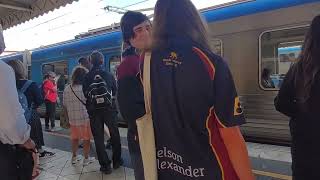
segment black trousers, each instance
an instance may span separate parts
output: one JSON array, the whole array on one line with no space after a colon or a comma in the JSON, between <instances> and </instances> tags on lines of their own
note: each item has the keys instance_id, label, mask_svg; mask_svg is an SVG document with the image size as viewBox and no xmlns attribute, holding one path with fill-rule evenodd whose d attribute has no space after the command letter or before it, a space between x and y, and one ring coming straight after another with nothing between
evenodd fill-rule
<instances>
[{"instance_id":1,"label":"black trousers","mask_svg":"<svg viewBox=\"0 0 320 180\"><path fill-rule=\"evenodd\" d=\"M45 125L48 129L49 125L49 119L50 121L52 129L54 126L55 128L55 115L56 107L56 103L54 103L48 100L45 100L46 109L45 124Z\"/></svg>"},{"instance_id":2,"label":"black trousers","mask_svg":"<svg viewBox=\"0 0 320 180\"><path fill-rule=\"evenodd\" d=\"M10 145L5 145L0 142L0 179L3 180L32 180L33 161L32 157L32 153L29 152L21 148L15 148L14 146Z\"/></svg>"},{"instance_id":3,"label":"black trousers","mask_svg":"<svg viewBox=\"0 0 320 180\"><path fill-rule=\"evenodd\" d=\"M42 146L44 146L44 141L42 127L40 119L40 117L36 111L37 110L33 110L32 115L32 120L30 124L31 127L30 138L35 142L36 146L37 149L41 149Z\"/></svg>"},{"instance_id":4,"label":"black trousers","mask_svg":"<svg viewBox=\"0 0 320 180\"><path fill-rule=\"evenodd\" d=\"M128 146L131 159L131 163L132 167L134 170L135 180L144 180L144 172L142 159L138 138L136 131L133 127L128 127L127 139L128 141Z\"/></svg>"},{"instance_id":5,"label":"black trousers","mask_svg":"<svg viewBox=\"0 0 320 180\"><path fill-rule=\"evenodd\" d=\"M108 127L110 132L113 156L112 159L113 163L119 163L121 158L121 147L120 136L118 128L116 121L116 112L110 111L106 111L102 110L100 111L96 111L92 113L88 113L90 114L90 123L95 145L99 163L102 167L110 166L111 162L106 151L104 141L104 123Z\"/></svg>"},{"instance_id":6,"label":"black trousers","mask_svg":"<svg viewBox=\"0 0 320 180\"><path fill-rule=\"evenodd\" d=\"M306 140L307 142L303 144L302 142L298 144L294 143L297 141L293 140L292 142L293 142L291 146L292 164L292 176L293 180L320 180L319 165L320 158L318 154L319 152L319 148L317 147L310 147L308 143L311 143ZM317 149L318 150L313 150L313 149Z\"/></svg>"},{"instance_id":7,"label":"black trousers","mask_svg":"<svg viewBox=\"0 0 320 180\"><path fill-rule=\"evenodd\" d=\"M293 180L320 180L319 166L320 158L319 152L320 152L319 138L319 133L317 130L317 126L310 126L308 119L297 119L299 120L291 120L289 124L290 125L291 141L292 168L292 176ZM302 122L301 120L306 120Z\"/></svg>"}]
</instances>

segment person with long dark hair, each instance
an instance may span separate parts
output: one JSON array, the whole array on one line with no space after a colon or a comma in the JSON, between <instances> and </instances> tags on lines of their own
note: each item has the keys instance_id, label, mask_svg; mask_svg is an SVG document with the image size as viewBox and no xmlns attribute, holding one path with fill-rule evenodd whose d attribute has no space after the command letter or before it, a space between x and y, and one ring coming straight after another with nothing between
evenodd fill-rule
<instances>
[{"instance_id":1,"label":"person with long dark hair","mask_svg":"<svg viewBox=\"0 0 320 180\"><path fill-rule=\"evenodd\" d=\"M320 16L318 15L313 20L310 28L306 35L305 39L299 59L289 70L285 78L278 94L275 100L275 106L277 110L291 118L289 123L292 140L291 148L293 179L295 180L320 179L319 168L318 162L320 161L320 157L317 155L320 151L319 139L320 137L319 129L320 123L319 119L320 85Z\"/></svg>"},{"instance_id":2,"label":"person with long dark hair","mask_svg":"<svg viewBox=\"0 0 320 180\"><path fill-rule=\"evenodd\" d=\"M39 89L36 83L32 81L27 79L27 76L26 69L21 61L17 60L12 60L7 63L7 64L12 67L15 73L17 89L21 90L25 84L26 86L28 81L30 84L28 87L27 85L24 93L26 97L28 102L28 106L31 110L31 113L30 120L27 120L29 123L31 127L30 138L34 141L36 145L36 149L38 150L40 158L53 156L55 153L48 151L44 150L43 148L44 144L44 140L41 122L39 112L38 114L38 109L43 103L43 98Z\"/></svg>"},{"instance_id":3,"label":"person with long dark hair","mask_svg":"<svg viewBox=\"0 0 320 180\"><path fill-rule=\"evenodd\" d=\"M178 180L190 179L205 180L213 179L218 180L250 180L254 179L251 169L246 145L239 128L245 121L243 113L230 70L223 58L213 53L210 49L208 40L209 38L206 26L196 8L190 0L158 0L155 7L152 38L152 50L150 70L151 88L151 107L155 139L157 162L157 176L159 180L173 179ZM147 158L143 158L143 163L147 162ZM145 57L144 61L149 60Z\"/></svg>"}]
</instances>

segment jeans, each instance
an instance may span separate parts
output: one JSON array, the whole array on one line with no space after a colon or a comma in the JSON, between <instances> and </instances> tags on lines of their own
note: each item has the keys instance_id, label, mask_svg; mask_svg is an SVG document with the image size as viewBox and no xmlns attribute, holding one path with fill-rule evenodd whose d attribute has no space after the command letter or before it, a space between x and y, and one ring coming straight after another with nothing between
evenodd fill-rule
<instances>
[{"instance_id":1,"label":"jeans","mask_svg":"<svg viewBox=\"0 0 320 180\"><path fill-rule=\"evenodd\" d=\"M144 180L144 172L142 158L139 144L138 139L138 137L136 133L132 128L133 127L128 127L127 139L128 141L128 146L131 159L131 163L132 167L134 170L135 180Z\"/></svg>"},{"instance_id":2,"label":"jeans","mask_svg":"<svg viewBox=\"0 0 320 180\"><path fill-rule=\"evenodd\" d=\"M55 126L55 119L56 103L54 102L52 102L48 100L45 100L46 110L45 123L45 127L48 128L49 128L49 121L50 119L51 127L52 128L56 127Z\"/></svg>"}]
</instances>

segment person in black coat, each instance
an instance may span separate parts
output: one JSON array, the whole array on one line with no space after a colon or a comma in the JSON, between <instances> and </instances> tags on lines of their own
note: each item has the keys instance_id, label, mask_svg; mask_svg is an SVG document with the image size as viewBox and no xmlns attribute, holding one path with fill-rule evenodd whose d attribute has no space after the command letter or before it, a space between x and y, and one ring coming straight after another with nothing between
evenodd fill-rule
<instances>
[{"instance_id":1,"label":"person in black coat","mask_svg":"<svg viewBox=\"0 0 320 180\"><path fill-rule=\"evenodd\" d=\"M29 109L30 107L32 108L30 124L31 128L30 136L33 141L34 141L36 145L36 149L37 149L39 153L39 157L47 157L52 156L55 154L52 152L47 151L42 148L45 145L44 142L42 127L39 114L38 114L37 110L44 102L42 95L41 91L40 90L35 82L32 82L28 88L26 89L25 93L24 93L27 99ZM16 78L16 83L17 89L21 89L25 84L28 81L26 75L26 71L22 62L18 60L12 60L7 63L13 68Z\"/></svg>"},{"instance_id":2,"label":"person in black coat","mask_svg":"<svg viewBox=\"0 0 320 180\"><path fill-rule=\"evenodd\" d=\"M306 36L299 59L299 61L290 68L285 78L278 94L275 100L275 109L291 118L289 123L292 139L291 151L292 157L292 162L293 180L311 180L320 179L319 168L320 154L320 142L319 144L320 134L319 130L320 124L319 114L320 110L319 106L320 98L320 16L318 16L313 19L310 29Z\"/></svg>"}]
</instances>

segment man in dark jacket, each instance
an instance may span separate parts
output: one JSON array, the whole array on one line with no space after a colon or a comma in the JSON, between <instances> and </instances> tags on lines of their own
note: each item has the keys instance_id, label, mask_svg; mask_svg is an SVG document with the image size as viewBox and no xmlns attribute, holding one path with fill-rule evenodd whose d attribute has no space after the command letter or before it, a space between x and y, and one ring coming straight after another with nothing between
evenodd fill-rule
<instances>
[{"instance_id":1,"label":"man in dark jacket","mask_svg":"<svg viewBox=\"0 0 320 180\"><path fill-rule=\"evenodd\" d=\"M115 123L117 112L114 101L111 105L104 108L95 108L89 91L92 90L92 86L97 76L101 77L106 84L107 88L111 90L112 97L115 96L117 90L116 85L115 79L111 74L107 72L102 69L102 65L104 61L104 56L99 52L95 51L89 56L92 67L89 73L85 76L83 84L83 91L85 96L87 100L86 105L88 113L90 118L90 122L91 128L95 143L96 149L97 154L100 166L101 166L100 171L101 171L107 174L111 174L111 162L105 150L104 137L104 122L108 127L110 132L113 154L113 159L112 157L113 165L114 170L118 168L122 165L121 152L121 147L119 131L116 122Z\"/></svg>"},{"instance_id":2,"label":"man in dark jacket","mask_svg":"<svg viewBox=\"0 0 320 180\"><path fill-rule=\"evenodd\" d=\"M128 132L127 136L128 140L128 145L131 158L131 162L134 170L136 180L143 180L144 178L142 159L138 141L138 137L136 123L136 119L143 116L145 113L144 104L143 89L139 75L140 57L136 50L142 51L145 49L150 47L151 41L151 24L147 16L139 12L133 12L129 11L121 18L121 28L124 41L128 46L122 54L122 61L117 71L118 85L118 95L117 97L121 114L128 123Z\"/></svg>"}]
</instances>

